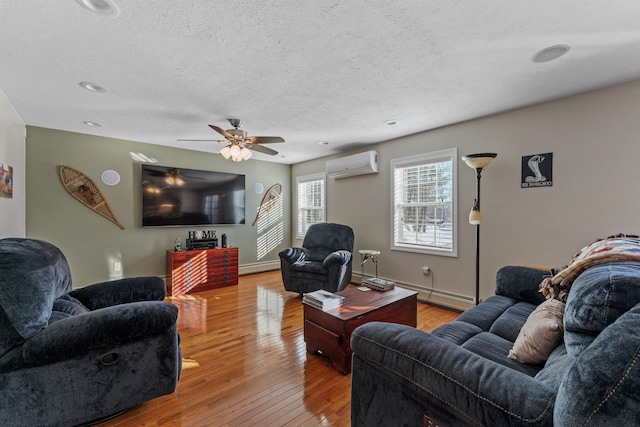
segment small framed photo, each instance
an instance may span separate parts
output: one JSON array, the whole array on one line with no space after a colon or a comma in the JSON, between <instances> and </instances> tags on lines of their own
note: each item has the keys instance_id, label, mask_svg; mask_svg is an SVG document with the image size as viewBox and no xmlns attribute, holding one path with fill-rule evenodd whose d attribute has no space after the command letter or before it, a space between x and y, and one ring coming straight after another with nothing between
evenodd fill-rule
<instances>
[{"instance_id":1,"label":"small framed photo","mask_svg":"<svg viewBox=\"0 0 640 427\"><path fill-rule=\"evenodd\" d=\"M539 154L523 156L522 159L521 188L544 187L549 187L553 185L553 153L545 153L543 154Z\"/></svg>"},{"instance_id":2,"label":"small framed photo","mask_svg":"<svg viewBox=\"0 0 640 427\"><path fill-rule=\"evenodd\" d=\"M0 162L0 197L7 198L13 198L13 166L5 165Z\"/></svg>"}]
</instances>

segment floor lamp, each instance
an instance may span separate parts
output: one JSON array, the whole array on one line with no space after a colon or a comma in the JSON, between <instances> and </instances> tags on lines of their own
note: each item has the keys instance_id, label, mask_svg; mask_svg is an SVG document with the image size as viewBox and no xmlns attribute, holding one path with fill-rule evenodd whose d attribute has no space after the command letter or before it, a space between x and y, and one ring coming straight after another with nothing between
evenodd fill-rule
<instances>
[{"instance_id":1,"label":"floor lamp","mask_svg":"<svg viewBox=\"0 0 640 427\"><path fill-rule=\"evenodd\" d=\"M476 306L479 302L479 289L480 285L479 266L480 244L480 226L482 219L480 209L480 183L482 170L490 164L497 155L496 153L480 153L463 156L462 159L467 165L476 171L476 197L471 211L469 217L469 223L476 226L476 277L475 300Z\"/></svg>"}]
</instances>

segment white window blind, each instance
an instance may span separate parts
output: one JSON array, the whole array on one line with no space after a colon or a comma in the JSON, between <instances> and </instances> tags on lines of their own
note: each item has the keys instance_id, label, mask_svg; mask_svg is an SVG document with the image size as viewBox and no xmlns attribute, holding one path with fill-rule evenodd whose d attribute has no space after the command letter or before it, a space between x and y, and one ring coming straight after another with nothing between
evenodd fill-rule
<instances>
[{"instance_id":1,"label":"white window blind","mask_svg":"<svg viewBox=\"0 0 640 427\"><path fill-rule=\"evenodd\" d=\"M393 203L391 249L450 256L457 256L457 228L456 199L457 177L457 148L391 160L392 197Z\"/></svg>"},{"instance_id":2,"label":"white window blind","mask_svg":"<svg viewBox=\"0 0 640 427\"><path fill-rule=\"evenodd\" d=\"M303 238L310 225L325 222L325 175L323 173L297 177L297 238Z\"/></svg>"}]
</instances>

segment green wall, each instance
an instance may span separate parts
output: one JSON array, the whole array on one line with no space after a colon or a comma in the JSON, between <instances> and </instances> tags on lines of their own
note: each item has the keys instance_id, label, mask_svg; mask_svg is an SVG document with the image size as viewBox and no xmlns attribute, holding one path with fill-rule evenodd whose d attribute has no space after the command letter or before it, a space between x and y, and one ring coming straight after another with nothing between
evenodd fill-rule
<instances>
[{"instance_id":1,"label":"green wall","mask_svg":"<svg viewBox=\"0 0 640 427\"><path fill-rule=\"evenodd\" d=\"M100 281L142 275L165 275L165 251L171 249L177 236L182 238L183 246L189 230L216 230L218 236L227 233L229 245L239 247L240 268L259 268L278 262L278 252L289 246L291 241L290 206L290 166L255 160L237 163L225 160L220 155L155 145L28 126L26 145L26 237L46 240L58 246L68 259L75 288ZM246 224L204 227L141 228L140 163L132 158L132 153L141 153L150 158L155 158L160 165L246 174ZM63 165L78 169L93 179L105 197L118 220L125 226L125 231L77 201L64 189L59 176L59 167ZM283 187L282 215L276 215L270 226L259 229L251 225L264 194L257 194L254 190L255 183L261 183L265 189L279 182ZM100 179L102 172L109 169L117 171L121 177L120 183L114 186L105 185ZM115 272L113 264L121 261L122 270Z\"/></svg>"}]
</instances>

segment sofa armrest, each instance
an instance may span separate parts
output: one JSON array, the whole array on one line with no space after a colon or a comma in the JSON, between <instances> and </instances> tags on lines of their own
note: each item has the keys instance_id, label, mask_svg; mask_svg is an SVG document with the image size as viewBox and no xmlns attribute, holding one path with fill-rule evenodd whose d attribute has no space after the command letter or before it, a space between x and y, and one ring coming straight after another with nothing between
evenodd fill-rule
<instances>
[{"instance_id":1,"label":"sofa armrest","mask_svg":"<svg viewBox=\"0 0 640 427\"><path fill-rule=\"evenodd\" d=\"M167 290L163 279L156 276L149 276L147 277L140 277L126 278L112 281L97 283L71 291L69 295L77 299L90 310L94 310L121 304L143 301L161 301L165 298Z\"/></svg>"},{"instance_id":2,"label":"sofa armrest","mask_svg":"<svg viewBox=\"0 0 640 427\"><path fill-rule=\"evenodd\" d=\"M280 252L279 256L281 260L289 264L292 264L296 262L306 260L304 259L309 259L309 252L307 248L301 247L291 247L293 248L288 248Z\"/></svg>"},{"instance_id":3,"label":"sofa armrest","mask_svg":"<svg viewBox=\"0 0 640 427\"><path fill-rule=\"evenodd\" d=\"M640 405L638 405L638 390L640 390L640 337L638 333L640 326L640 303L621 316L612 324L604 329L596 338L577 358L560 384L555 409L555 420L558 425L594 425L637 426L640 419Z\"/></svg>"},{"instance_id":4,"label":"sofa armrest","mask_svg":"<svg viewBox=\"0 0 640 427\"><path fill-rule=\"evenodd\" d=\"M354 353L352 376L352 427L371 425L422 425L422 418L425 414L441 425L552 425L555 391L529 376L483 358L454 344L420 330L406 326L387 323L371 322L356 329L352 335L351 346Z\"/></svg>"},{"instance_id":5,"label":"sofa armrest","mask_svg":"<svg viewBox=\"0 0 640 427\"><path fill-rule=\"evenodd\" d=\"M328 255L323 261L323 267L328 268L335 264L342 265L346 265L351 261L352 257L351 252L344 250L338 250Z\"/></svg>"},{"instance_id":6,"label":"sofa armrest","mask_svg":"<svg viewBox=\"0 0 640 427\"><path fill-rule=\"evenodd\" d=\"M507 296L522 301L537 305L544 302L545 298L539 290L539 285L545 277L551 275L550 270L537 269L529 267L513 266L504 266L496 273L496 294Z\"/></svg>"},{"instance_id":7,"label":"sofa armrest","mask_svg":"<svg viewBox=\"0 0 640 427\"><path fill-rule=\"evenodd\" d=\"M175 327L178 311L175 305L160 301L146 301L110 307L79 315L55 322L42 331L25 342L22 351L25 362L31 366L46 364L68 359L99 349L109 349L117 348L119 344L130 342L164 333Z\"/></svg>"}]
</instances>

